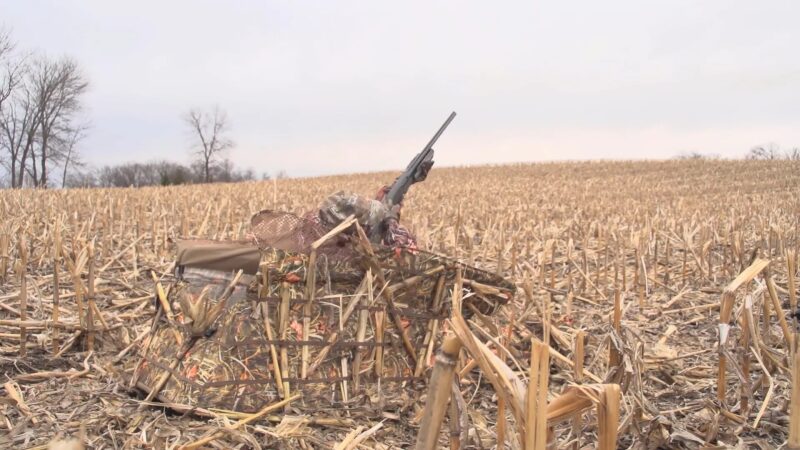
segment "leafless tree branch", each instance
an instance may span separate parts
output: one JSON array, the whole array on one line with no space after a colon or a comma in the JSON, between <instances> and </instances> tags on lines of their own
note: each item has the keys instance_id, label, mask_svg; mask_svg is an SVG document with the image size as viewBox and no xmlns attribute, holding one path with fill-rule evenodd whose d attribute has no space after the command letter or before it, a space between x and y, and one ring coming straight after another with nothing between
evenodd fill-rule
<instances>
[{"instance_id":1,"label":"leafless tree branch","mask_svg":"<svg viewBox=\"0 0 800 450\"><path fill-rule=\"evenodd\" d=\"M44 58L39 58L35 62L30 73L30 82L37 111L39 142L39 153L40 173L37 186L46 187L48 182L48 162L54 162L58 160L57 149L52 144L60 139L66 140L64 133L68 134L74 128L72 124L76 115L82 108L81 98L88 88L88 82L73 59L66 58L51 60Z\"/></svg>"},{"instance_id":2,"label":"leafless tree branch","mask_svg":"<svg viewBox=\"0 0 800 450\"><path fill-rule=\"evenodd\" d=\"M83 124L64 131L60 133L58 138L59 154L61 158L63 167L61 187L66 187L67 177L70 167L75 168L80 168L86 166L77 151L77 143L84 138L89 125Z\"/></svg>"},{"instance_id":3,"label":"leafless tree branch","mask_svg":"<svg viewBox=\"0 0 800 450\"><path fill-rule=\"evenodd\" d=\"M234 142L225 135L230 130L226 113L217 106L208 111L197 109L192 109L184 116L184 120L190 129L194 137L194 141L192 154L196 156L196 161L201 168L203 179L207 183L212 181L212 168L224 151L234 146Z\"/></svg>"},{"instance_id":4,"label":"leafless tree branch","mask_svg":"<svg viewBox=\"0 0 800 450\"><path fill-rule=\"evenodd\" d=\"M781 150L780 146L774 143L768 143L770 144L753 147L746 156L746 159L751 160L776 160L783 159L796 161L800 159L800 148L796 147L785 151Z\"/></svg>"}]
</instances>

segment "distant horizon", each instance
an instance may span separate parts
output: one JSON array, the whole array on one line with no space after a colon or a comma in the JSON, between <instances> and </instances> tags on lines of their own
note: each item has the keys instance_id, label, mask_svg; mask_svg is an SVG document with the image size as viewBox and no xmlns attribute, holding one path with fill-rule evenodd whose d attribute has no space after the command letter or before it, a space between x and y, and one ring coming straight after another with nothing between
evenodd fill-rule
<instances>
[{"instance_id":1,"label":"distant horizon","mask_svg":"<svg viewBox=\"0 0 800 450\"><path fill-rule=\"evenodd\" d=\"M511 166L524 166L570 164L578 165L612 163L681 163L688 164L702 162L712 163L716 162L729 163L744 162L756 164L794 164L800 167L800 160L774 159L772 160L708 156L700 158L690 158L608 159L561 160L504 162L500 163L483 163L460 165L434 165L431 174L435 174L439 170L462 170L489 168L501 168ZM262 179L259 172L254 179L223 181L222 184L251 183L267 183L277 180L307 180L346 177L355 177L386 174L391 177L400 174L403 168L378 170L294 176L289 172L280 177L276 177L272 173L268 179ZM100 185L90 186L68 186L64 188L57 186L51 186L47 189L82 189L86 188L95 189L125 189L132 188L136 189L185 186L193 186L219 183L219 181L208 183L201 181L189 181L189 182L164 186L157 184L134 186L104 186ZM130 161L122 164L133 164L137 163L146 164L161 161L171 161L154 159L146 161ZM21 190L41 189L39 187L25 186ZM384 181L388 183L393 180L388 178ZM0 191L9 189L0 187Z\"/></svg>"},{"instance_id":2,"label":"distant horizon","mask_svg":"<svg viewBox=\"0 0 800 450\"><path fill-rule=\"evenodd\" d=\"M434 164L432 172L438 169L464 169L488 167L498 167L522 165L573 164L610 163L636 163L680 161L695 161L699 160L708 161L749 161L744 155L737 157L725 157L717 155L704 155L698 158L683 157L679 155L671 158L612 158L576 159L525 161L489 162L483 163L452 165ZM294 175L288 172L284 174L284 179L307 179L333 177L353 175L355 176L388 173L401 173L406 166L402 167L376 170L325 173L310 175ZM127 161L119 164L126 164L145 163L161 161L174 162L167 159L160 159L156 158L144 161ZM263 171L255 170L257 177L252 180L246 180L243 182L258 181L263 181L260 177ZM275 177L275 172L267 171L271 181ZM409 160L416 155L411 153Z\"/></svg>"},{"instance_id":3,"label":"distant horizon","mask_svg":"<svg viewBox=\"0 0 800 450\"><path fill-rule=\"evenodd\" d=\"M611 162L653 162L692 159L736 161L737 160L747 160L747 150L740 155L729 156L716 154L705 154L698 152L688 152L667 157L643 157L639 158L619 157L603 157L583 159L573 158L537 160L496 161L455 164L442 164L437 161L437 157L441 152L436 152L434 168L452 168L493 166L571 163ZM401 172L409 162L419 151L411 151L406 155L408 161L395 168L386 168L348 172L332 172L303 175L294 175L290 172L278 167L268 170L253 169L258 177L265 173L274 178L277 173L282 171L287 178L314 178L330 176L368 174L390 172ZM113 164L108 164L100 166L93 166L94 169L102 169L103 167L138 163L142 164L161 161L180 164L185 164L185 162L164 157L156 157L144 160L132 159ZM781 147L774 143L768 143L765 147L773 146L782 151L790 150L797 147ZM251 167L232 160L237 168L249 168Z\"/></svg>"}]
</instances>

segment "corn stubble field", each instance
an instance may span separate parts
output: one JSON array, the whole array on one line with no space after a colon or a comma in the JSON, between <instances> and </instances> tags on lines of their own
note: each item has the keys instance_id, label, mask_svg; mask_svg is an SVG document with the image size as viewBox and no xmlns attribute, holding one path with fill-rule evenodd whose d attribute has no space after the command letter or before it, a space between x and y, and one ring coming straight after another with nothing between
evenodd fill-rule
<instances>
[{"instance_id":1,"label":"corn stubble field","mask_svg":"<svg viewBox=\"0 0 800 450\"><path fill-rule=\"evenodd\" d=\"M800 205L800 165L796 162L698 161L561 163L464 168L435 168L426 181L411 188L401 219L416 233L422 247L506 276L519 287L516 297L492 317L473 316L468 322L475 338L492 350L491 370L466 346L456 359L457 385L449 411L437 439L441 448L771 448L800 445L800 430L793 424L792 375L794 356ZM209 436L207 448L412 448L419 434L435 432L422 418L424 401L431 391L412 392L408 408L372 418L328 410L312 416L273 412L243 425L237 417L204 418L141 402L145 396L127 388L137 345L152 327L154 277L170 273L174 255L171 240L181 236L220 239L244 238L252 214L266 208L302 213L313 209L327 194L344 189L370 196L395 174L381 173L236 184L133 189L0 191L0 367L4 385L0 395L0 445L4 448L45 448L54 439L81 437L89 448L176 448Z\"/></svg>"}]
</instances>

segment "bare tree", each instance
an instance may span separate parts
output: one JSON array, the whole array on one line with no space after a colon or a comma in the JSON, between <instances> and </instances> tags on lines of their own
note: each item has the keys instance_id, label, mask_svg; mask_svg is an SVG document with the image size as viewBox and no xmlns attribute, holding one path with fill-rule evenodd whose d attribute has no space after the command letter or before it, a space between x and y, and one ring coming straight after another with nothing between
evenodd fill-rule
<instances>
[{"instance_id":1,"label":"bare tree","mask_svg":"<svg viewBox=\"0 0 800 450\"><path fill-rule=\"evenodd\" d=\"M0 102L0 111L2 111L3 104L9 99L15 87L19 84L21 68L23 64L22 59L14 60L13 55L15 45L11 39L10 34L7 30L0 29L0 73Z\"/></svg>"},{"instance_id":2,"label":"bare tree","mask_svg":"<svg viewBox=\"0 0 800 450\"><path fill-rule=\"evenodd\" d=\"M746 156L746 159L751 160L774 160L783 158L782 157L780 148L777 144L771 143L764 146L758 146L751 148L751 149Z\"/></svg>"},{"instance_id":3,"label":"bare tree","mask_svg":"<svg viewBox=\"0 0 800 450\"><path fill-rule=\"evenodd\" d=\"M0 29L0 163L9 171L11 187L20 187L27 185L47 187L50 168L55 165L63 164L62 186L65 182L66 173L76 161L75 145L86 128L78 123L78 115L82 109L81 100L89 85L75 61L69 58L52 59L42 55L34 56L17 52L8 32ZM30 177L30 182L26 182L26 175Z\"/></svg>"},{"instance_id":4,"label":"bare tree","mask_svg":"<svg viewBox=\"0 0 800 450\"><path fill-rule=\"evenodd\" d=\"M62 58L58 60L52 60L41 58L34 63L30 73L30 87L37 112L36 116L37 120L39 141L38 151L40 174L35 185L46 188L48 180L48 162L56 162L60 156L57 151L57 146L51 145L60 139L64 141L68 140L67 136L73 132L75 116L82 109L81 98L88 88L88 83L75 61L69 58Z\"/></svg>"},{"instance_id":5,"label":"bare tree","mask_svg":"<svg viewBox=\"0 0 800 450\"><path fill-rule=\"evenodd\" d=\"M783 151L780 146L774 143L770 143L765 146L758 146L751 148L751 149L746 156L746 159L751 160L779 160L783 159L785 160L800 161L800 148L796 147Z\"/></svg>"},{"instance_id":6,"label":"bare tree","mask_svg":"<svg viewBox=\"0 0 800 450\"><path fill-rule=\"evenodd\" d=\"M720 159L719 155L708 153L703 153L699 151L688 151L686 152L682 152L674 158L681 160L697 160L716 159Z\"/></svg>"},{"instance_id":7,"label":"bare tree","mask_svg":"<svg viewBox=\"0 0 800 450\"><path fill-rule=\"evenodd\" d=\"M0 149L9 156L5 159L0 153L0 161L11 173L11 186L15 186L15 172L18 155L15 151L19 149L15 146L16 142L9 139L9 131L6 126L8 117L15 115L9 111L9 103L13 100L12 95L20 83L24 65L24 58L15 59L14 53L15 45L12 41L8 31L0 29ZM12 126L12 133L16 133L16 127Z\"/></svg>"},{"instance_id":8,"label":"bare tree","mask_svg":"<svg viewBox=\"0 0 800 450\"><path fill-rule=\"evenodd\" d=\"M208 111L204 111L197 109L192 109L185 115L184 120L190 128L195 140L193 155L195 155L202 172L203 181L207 183L212 181L212 169L222 152L234 146L234 142L225 136L229 129L226 113L217 106Z\"/></svg>"},{"instance_id":9,"label":"bare tree","mask_svg":"<svg viewBox=\"0 0 800 450\"><path fill-rule=\"evenodd\" d=\"M75 160L75 144L85 128L81 125L75 125L82 107L81 98L89 85L75 62L68 58L53 60L39 55L31 62L20 63L6 72L14 75L13 88L0 109L0 148L7 157L3 163L11 174L11 187L21 187L26 185L26 174L30 177L30 185L47 187L50 166L65 162L65 171Z\"/></svg>"},{"instance_id":10,"label":"bare tree","mask_svg":"<svg viewBox=\"0 0 800 450\"><path fill-rule=\"evenodd\" d=\"M33 98L33 94L26 85L19 100L19 106L23 120L20 125L19 131L21 135L22 145L17 178L17 187L24 187L24 177L26 173L32 178L32 185L36 185L38 181L35 148L39 123L39 110Z\"/></svg>"},{"instance_id":11,"label":"bare tree","mask_svg":"<svg viewBox=\"0 0 800 450\"><path fill-rule=\"evenodd\" d=\"M8 155L8 159L5 163L11 175L11 187L19 187L23 185L26 163L29 155L33 155L33 149L36 133L36 112L33 104L29 102L25 95L20 95L7 102L0 114L0 130L2 147Z\"/></svg>"},{"instance_id":12,"label":"bare tree","mask_svg":"<svg viewBox=\"0 0 800 450\"><path fill-rule=\"evenodd\" d=\"M77 153L76 145L85 135L86 126L79 126L70 130L63 137L59 135L59 143L63 169L61 188L66 187L68 172L70 168L77 169L85 167L85 164Z\"/></svg>"}]
</instances>

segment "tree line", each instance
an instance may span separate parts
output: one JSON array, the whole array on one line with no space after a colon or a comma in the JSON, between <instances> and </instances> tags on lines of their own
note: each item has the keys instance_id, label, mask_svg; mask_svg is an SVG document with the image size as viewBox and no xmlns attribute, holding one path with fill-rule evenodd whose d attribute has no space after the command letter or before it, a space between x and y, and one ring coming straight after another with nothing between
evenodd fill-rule
<instances>
[{"instance_id":1,"label":"tree line","mask_svg":"<svg viewBox=\"0 0 800 450\"><path fill-rule=\"evenodd\" d=\"M239 170L225 155L235 144L229 137L230 127L226 113L217 106L206 109L195 108L188 111L181 119L190 132L193 140L190 151L191 163L186 165L170 161L131 162L99 168L91 167L79 154L79 144L90 129L89 122L85 115L83 99L89 88L89 81L75 60L67 56L54 58L42 53L21 51L12 39L9 31L0 29L0 170L0 187L118 187L242 181L256 179L253 169ZM269 178L268 174L261 174L260 179ZM285 177L283 171L276 176Z\"/></svg>"},{"instance_id":2,"label":"tree line","mask_svg":"<svg viewBox=\"0 0 800 450\"><path fill-rule=\"evenodd\" d=\"M796 147L785 149L774 143L752 147L744 157L748 160L781 160L800 161L800 148ZM676 159L689 160L706 160L721 159L720 155L698 152L700 151L691 151L682 153L676 156Z\"/></svg>"},{"instance_id":3,"label":"tree line","mask_svg":"<svg viewBox=\"0 0 800 450\"><path fill-rule=\"evenodd\" d=\"M194 165L186 165L165 160L156 160L142 163L138 162L132 162L103 167L98 169L78 170L71 172L66 179L64 187L75 188L98 187L129 187L162 186L199 183L206 182L205 172L202 166ZM244 170L235 168L230 160L224 159L218 163L210 166L209 179L213 182L239 182L260 179L270 179L271 175L267 173L257 174L251 169ZM286 175L278 172L277 177L282 178Z\"/></svg>"},{"instance_id":4,"label":"tree line","mask_svg":"<svg viewBox=\"0 0 800 450\"><path fill-rule=\"evenodd\" d=\"M779 145L772 143L754 147L746 154L746 159L751 160L785 160L800 161L800 148L796 147L789 149L782 149Z\"/></svg>"}]
</instances>

